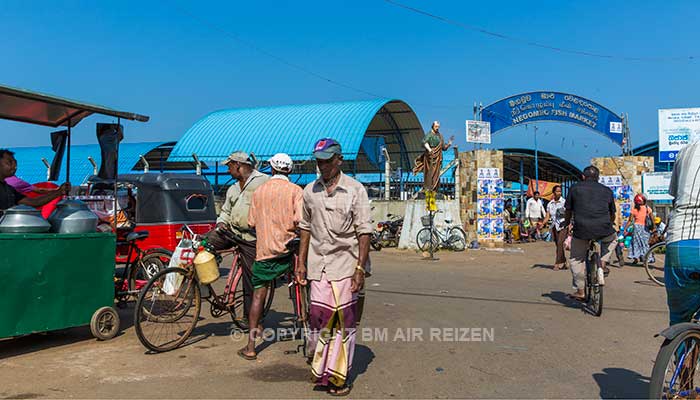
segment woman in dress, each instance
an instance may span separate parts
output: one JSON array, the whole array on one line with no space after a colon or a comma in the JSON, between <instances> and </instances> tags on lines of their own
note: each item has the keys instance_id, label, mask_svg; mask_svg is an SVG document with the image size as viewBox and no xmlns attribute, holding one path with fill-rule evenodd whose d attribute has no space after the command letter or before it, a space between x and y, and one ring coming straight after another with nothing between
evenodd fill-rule
<instances>
[{"instance_id":1,"label":"woman in dress","mask_svg":"<svg viewBox=\"0 0 700 400\"><path fill-rule=\"evenodd\" d=\"M651 208L647 206L645 197L641 194L637 194L634 198L634 207L631 212L628 222L628 226L632 222L634 225L633 235L628 257L633 260L633 264L636 264L642 260L649 248L650 230L647 230L646 225L647 215L653 222L654 217ZM652 260L649 262L654 262L652 254Z\"/></svg>"}]
</instances>

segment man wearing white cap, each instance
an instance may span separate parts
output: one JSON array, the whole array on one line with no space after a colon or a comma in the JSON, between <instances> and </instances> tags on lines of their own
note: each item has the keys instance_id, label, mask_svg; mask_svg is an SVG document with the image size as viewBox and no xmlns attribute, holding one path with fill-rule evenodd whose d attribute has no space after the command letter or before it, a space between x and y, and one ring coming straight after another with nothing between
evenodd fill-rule
<instances>
[{"instance_id":1,"label":"man wearing white cap","mask_svg":"<svg viewBox=\"0 0 700 400\"><path fill-rule=\"evenodd\" d=\"M271 282L289 270L292 265L293 256L286 245L297 236L296 231L302 212L302 202L303 190L297 185L290 182L288 176L292 172L293 163L289 155L282 153L277 153L269 161L272 171L272 177L258 188L253 195L248 216L248 225L255 229L257 238L256 249L256 259L252 269L252 284L254 288L254 294L249 316L250 327L248 344L238 351L238 355L247 360L255 360L257 356L255 348L255 338L261 333L262 327L259 323L268 289Z\"/></svg>"},{"instance_id":2,"label":"man wearing white cap","mask_svg":"<svg viewBox=\"0 0 700 400\"><path fill-rule=\"evenodd\" d=\"M256 161L253 155L243 151L235 151L221 162L228 167L229 174L238 181L227 190L226 197L217 221L216 229L206 234L207 242L217 250L227 249L237 244L240 255L240 262L243 269L244 309L244 315L247 319L252 299L253 288L251 282L252 276L252 266L256 256L256 238L254 233L248 225L248 215L253 193L260 186L270 178L255 169ZM226 232L230 232L239 239L234 242Z\"/></svg>"}]
</instances>

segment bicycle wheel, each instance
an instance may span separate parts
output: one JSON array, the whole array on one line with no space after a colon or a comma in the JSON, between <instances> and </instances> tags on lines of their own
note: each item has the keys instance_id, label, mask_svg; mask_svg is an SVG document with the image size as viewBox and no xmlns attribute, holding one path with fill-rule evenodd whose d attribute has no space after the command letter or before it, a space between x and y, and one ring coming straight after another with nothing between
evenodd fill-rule
<instances>
[{"instance_id":1,"label":"bicycle wheel","mask_svg":"<svg viewBox=\"0 0 700 400\"><path fill-rule=\"evenodd\" d=\"M140 342L151 351L158 352L168 351L176 348L189 338L198 321L201 307L200 289L193 270L187 270L180 268L168 268L158 272L146 285L141 292L136 304L134 319L135 330ZM173 294L168 294L164 289L167 280L167 286L173 287Z\"/></svg>"},{"instance_id":2,"label":"bicycle wheel","mask_svg":"<svg viewBox=\"0 0 700 400\"><path fill-rule=\"evenodd\" d=\"M649 387L649 399L674 398L697 398L700 394L700 370L698 363L700 352L700 331L690 329L682 332L672 340L666 339L659 350L654 364Z\"/></svg>"},{"instance_id":3,"label":"bicycle wheel","mask_svg":"<svg viewBox=\"0 0 700 400\"><path fill-rule=\"evenodd\" d=\"M454 251L464 251L466 248L466 234L460 227L454 227L449 230L448 235L448 246Z\"/></svg>"},{"instance_id":4,"label":"bicycle wheel","mask_svg":"<svg viewBox=\"0 0 700 400\"><path fill-rule=\"evenodd\" d=\"M225 297L231 299L229 303L229 309L234 324L240 329L244 331L249 331L249 325L246 313L245 307L243 283L244 275L238 273L238 269L242 267L237 263L233 272L235 278L231 286L233 293L231 294L225 295ZM276 286L276 280L273 280L269 286L261 317L261 319L265 317L269 311L274 298L274 293Z\"/></svg>"},{"instance_id":5,"label":"bicycle wheel","mask_svg":"<svg viewBox=\"0 0 700 400\"><path fill-rule=\"evenodd\" d=\"M145 254L141 259L137 260L131 268L129 280L129 288L130 292L141 290L151 278L152 278L160 271L168 267L172 253L165 249L158 249L158 250Z\"/></svg>"},{"instance_id":6,"label":"bicycle wheel","mask_svg":"<svg viewBox=\"0 0 700 400\"><path fill-rule=\"evenodd\" d=\"M664 269L666 246L666 242L659 242L649 248L644 257L643 265L648 276L656 285L664 286Z\"/></svg>"},{"instance_id":7,"label":"bicycle wheel","mask_svg":"<svg viewBox=\"0 0 700 400\"><path fill-rule=\"evenodd\" d=\"M602 314L603 306L603 286L599 285L598 280L597 270L599 263L600 265L598 253L593 253L587 263L587 272L586 295L587 305L592 313L598 317Z\"/></svg>"},{"instance_id":8,"label":"bicycle wheel","mask_svg":"<svg viewBox=\"0 0 700 400\"><path fill-rule=\"evenodd\" d=\"M440 242L439 238L436 232L427 227L421 229L418 233L416 237L416 242L418 247L421 252L430 251L431 247L433 252L437 249Z\"/></svg>"}]
</instances>

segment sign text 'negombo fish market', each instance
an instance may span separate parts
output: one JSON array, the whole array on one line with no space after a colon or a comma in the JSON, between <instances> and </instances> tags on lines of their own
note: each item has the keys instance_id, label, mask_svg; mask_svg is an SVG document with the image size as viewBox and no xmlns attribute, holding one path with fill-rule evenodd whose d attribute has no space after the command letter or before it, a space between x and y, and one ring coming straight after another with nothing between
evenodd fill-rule
<instances>
[{"instance_id":1,"label":"sign text 'negombo fish market'","mask_svg":"<svg viewBox=\"0 0 700 400\"><path fill-rule=\"evenodd\" d=\"M557 92L531 92L508 97L485 107L481 112L481 120L490 122L492 134L500 130L518 125L532 123L538 121L547 121L571 123L591 129L607 137L617 144L622 144L623 134L622 118L608 109L590 100L575 95Z\"/></svg>"}]
</instances>

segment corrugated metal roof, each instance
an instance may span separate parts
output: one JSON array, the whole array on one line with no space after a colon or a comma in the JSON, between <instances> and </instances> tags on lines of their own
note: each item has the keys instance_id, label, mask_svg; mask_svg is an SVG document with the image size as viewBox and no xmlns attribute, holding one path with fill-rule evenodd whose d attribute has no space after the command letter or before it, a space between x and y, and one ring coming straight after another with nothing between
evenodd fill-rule
<instances>
[{"instance_id":1,"label":"corrugated metal roof","mask_svg":"<svg viewBox=\"0 0 700 400\"><path fill-rule=\"evenodd\" d=\"M40 147L20 147L10 148L15 154L18 164L17 176L31 183L47 181L46 168L41 160L43 156L51 163L54 153L49 145ZM72 185L80 185L88 177L93 174L93 168L86 157L91 156L100 168L101 154L98 143L89 145L71 145L71 158L70 179ZM120 174L132 172L132 169L139 160L139 155L144 155L164 142L145 142L141 143L120 143L118 169ZM64 160L58 182L63 182L65 178L65 161L66 157L64 154Z\"/></svg>"},{"instance_id":2,"label":"corrugated metal roof","mask_svg":"<svg viewBox=\"0 0 700 400\"><path fill-rule=\"evenodd\" d=\"M313 144L320 138L333 137L341 143L345 160L353 160L357 157L364 136L382 136L387 138L386 143L390 153L399 153L401 145L398 136L403 141L408 153L419 151L423 132L417 117L411 108L401 100L375 99L362 101L305 105L295 105L255 108L232 109L213 112L195 123L178 142L169 157L168 161L182 161L191 159L192 153L196 153L202 160L211 162L222 160L231 152L239 149L255 153L258 158L265 159L279 152L286 152L295 160L310 160ZM406 167L410 160L406 159Z\"/></svg>"}]
</instances>

